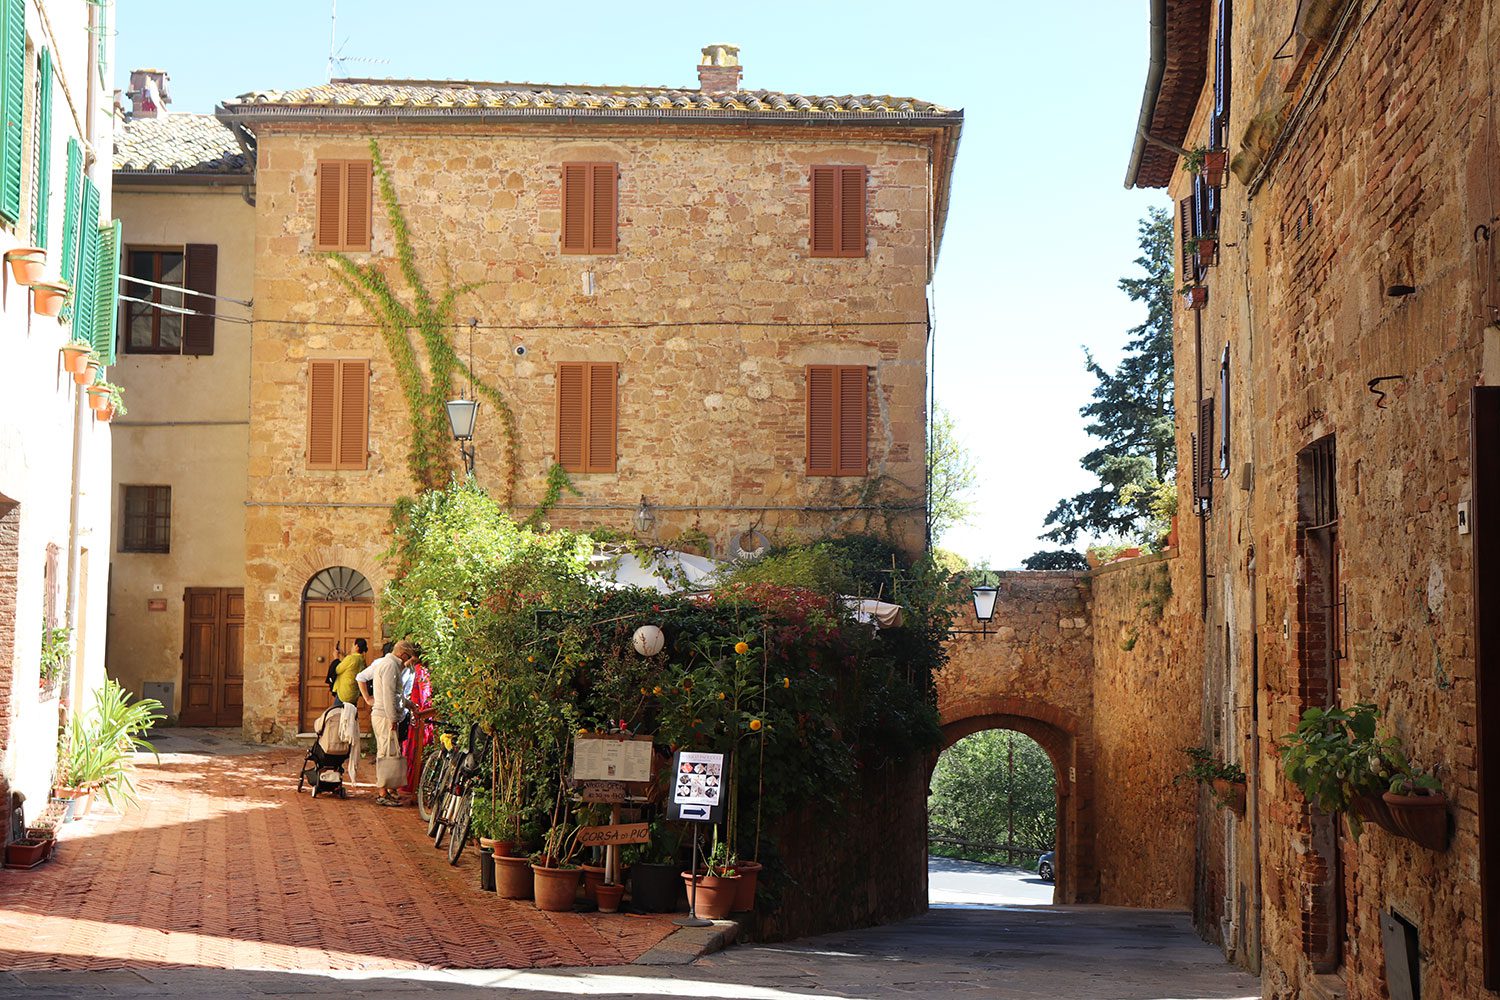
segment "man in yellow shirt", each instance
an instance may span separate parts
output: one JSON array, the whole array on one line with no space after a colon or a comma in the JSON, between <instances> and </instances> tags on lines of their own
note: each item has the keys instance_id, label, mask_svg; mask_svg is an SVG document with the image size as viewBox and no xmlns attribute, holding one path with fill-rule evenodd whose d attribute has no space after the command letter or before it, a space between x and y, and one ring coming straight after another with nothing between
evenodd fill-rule
<instances>
[{"instance_id":1,"label":"man in yellow shirt","mask_svg":"<svg viewBox=\"0 0 1500 1000\"><path fill-rule=\"evenodd\" d=\"M366 666L364 655L368 650L367 641L358 637L355 641L355 651L339 660L330 671L330 686L335 698L335 704L354 703L359 694L356 677Z\"/></svg>"}]
</instances>

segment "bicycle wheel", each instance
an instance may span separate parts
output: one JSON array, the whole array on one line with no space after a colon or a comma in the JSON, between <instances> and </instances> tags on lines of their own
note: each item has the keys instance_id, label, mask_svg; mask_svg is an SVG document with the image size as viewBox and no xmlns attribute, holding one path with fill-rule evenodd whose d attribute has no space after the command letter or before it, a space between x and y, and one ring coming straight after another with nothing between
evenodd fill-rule
<instances>
[{"instance_id":1,"label":"bicycle wheel","mask_svg":"<svg viewBox=\"0 0 1500 1000\"><path fill-rule=\"evenodd\" d=\"M429 837L434 837L439 831L443 817L444 808L451 783L450 761L445 754L442 761L437 778L437 786L435 794L430 803L431 814L428 822L427 833Z\"/></svg>"},{"instance_id":2,"label":"bicycle wheel","mask_svg":"<svg viewBox=\"0 0 1500 1000\"><path fill-rule=\"evenodd\" d=\"M452 823L448 851L449 865L456 865L468 839L471 817L471 798L466 795L460 798L455 808L455 813Z\"/></svg>"},{"instance_id":3,"label":"bicycle wheel","mask_svg":"<svg viewBox=\"0 0 1500 1000\"><path fill-rule=\"evenodd\" d=\"M442 754L434 753L429 755L424 763L417 790L417 805L421 821L430 823L440 784L442 765Z\"/></svg>"}]
</instances>

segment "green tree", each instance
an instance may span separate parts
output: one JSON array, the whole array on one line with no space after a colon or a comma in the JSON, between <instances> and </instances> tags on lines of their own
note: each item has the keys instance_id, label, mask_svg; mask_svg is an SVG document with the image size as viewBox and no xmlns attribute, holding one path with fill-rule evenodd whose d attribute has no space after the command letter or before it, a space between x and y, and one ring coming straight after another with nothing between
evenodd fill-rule
<instances>
[{"instance_id":1,"label":"green tree","mask_svg":"<svg viewBox=\"0 0 1500 1000\"><path fill-rule=\"evenodd\" d=\"M1040 550L1022 561L1023 568L1030 570L1086 570L1089 566L1084 555L1074 550L1066 549Z\"/></svg>"},{"instance_id":2,"label":"green tree","mask_svg":"<svg viewBox=\"0 0 1500 1000\"><path fill-rule=\"evenodd\" d=\"M927 455L930 496L929 505L932 542L936 545L951 527L967 522L974 505L970 496L978 478L970 454L958 439L954 420L946 409L935 406L932 419L931 444Z\"/></svg>"},{"instance_id":3,"label":"green tree","mask_svg":"<svg viewBox=\"0 0 1500 1000\"><path fill-rule=\"evenodd\" d=\"M1085 350L1086 368L1098 381L1092 401L1079 410L1089 421L1087 432L1105 443L1081 458L1081 466L1099 479L1099 486L1060 501L1046 517L1044 539L1062 545L1073 544L1080 534L1153 542L1166 528L1155 500L1173 481L1176 464L1174 431L1172 310L1174 251L1171 214L1164 208L1152 208L1140 224L1138 265L1145 275L1120 279L1119 286L1132 300L1146 305L1146 321L1131 330L1123 359L1113 372L1107 372Z\"/></svg>"},{"instance_id":4,"label":"green tree","mask_svg":"<svg viewBox=\"0 0 1500 1000\"><path fill-rule=\"evenodd\" d=\"M1047 754L1033 739L1012 731L988 730L964 738L942 754L933 774L929 804L929 823L933 836L946 836L981 844L1001 845L1010 842L1039 852L1053 849L1056 831L1056 797L1054 768ZM1004 853L934 843L933 853L979 861L1005 861Z\"/></svg>"}]
</instances>

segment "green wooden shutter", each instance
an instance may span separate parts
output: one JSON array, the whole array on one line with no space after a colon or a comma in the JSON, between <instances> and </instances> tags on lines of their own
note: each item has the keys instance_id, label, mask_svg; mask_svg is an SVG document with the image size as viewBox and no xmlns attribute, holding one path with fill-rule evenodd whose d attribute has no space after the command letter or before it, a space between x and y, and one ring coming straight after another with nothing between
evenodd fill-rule
<instances>
[{"instance_id":1,"label":"green wooden shutter","mask_svg":"<svg viewBox=\"0 0 1500 1000\"><path fill-rule=\"evenodd\" d=\"M121 245L121 221L113 220L110 224L98 227L98 271L94 297L92 342L95 354L105 366L114 364L117 326L119 312L117 295Z\"/></svg>"},{"instance_id":2,"label":"green wooden shutter","mask_svg":"<svg viewBox=\"0 0 1500 1000\"><path fill-rule=\"evenodd\" d=\"M60 273L62 279L71 283L75 277L76 240L78 227L78 216L82 175L82 150L77 138L70 137L67 146L66 178Z\"/></svg>"},{"instance_id":3,"label":"green wooden shutter","mask_svg":"<svg viewBox=\"0 0 1500 1000\"><path fill-rule=\"evenodd\" d=\"M24 142L23 121L25 74L25 0L3 0L3 23L0 27L0 215L12 222L18 221L21 213L21 180Z\"/></svg>"},{"instance_id":4,"label":"green wooden shutter","mask_svg":"<svg viewBox=\"0 0 1500 1000\"><path fill-rule=\"evenodd\" d=\"M34 167L32 193L33 197L32 218L32 245L46 249L48 238L50 183L50 155L52 140L52 109L53 67L50 49L43 49L38 60L38 72Z\"/></svg>"},{"instance_id":5,"label":"green wooden shutter","mask_svg":"<svg viewBox=\"0 0 1500 1000\"><path fill-rule=\"evenodd\" d=\"M95 289L97 284L99 264L99 193L91 179L85 178L82 211L79 223L80 237L78 244L76 267L71 305L74 335L86 339L92 328Z\"/></svg>"}]
</instances>

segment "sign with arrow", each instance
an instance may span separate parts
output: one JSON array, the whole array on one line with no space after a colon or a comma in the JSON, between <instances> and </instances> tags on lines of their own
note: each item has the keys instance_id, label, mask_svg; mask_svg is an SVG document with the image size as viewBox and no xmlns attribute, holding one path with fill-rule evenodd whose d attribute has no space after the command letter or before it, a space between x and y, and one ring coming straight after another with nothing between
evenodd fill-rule
<instances>
[{"instance_id":1,"label":"sign with arrow","mask_svg":"<svg viewBox=\"0 0 1500 1000\"><path fill-rule=\"evenodd\" d=\"M673 757L672 784L668 819L715 823L721 820L724 809L725 754L679 751Z\"/></svg>"}]
</instances>

